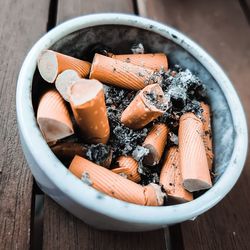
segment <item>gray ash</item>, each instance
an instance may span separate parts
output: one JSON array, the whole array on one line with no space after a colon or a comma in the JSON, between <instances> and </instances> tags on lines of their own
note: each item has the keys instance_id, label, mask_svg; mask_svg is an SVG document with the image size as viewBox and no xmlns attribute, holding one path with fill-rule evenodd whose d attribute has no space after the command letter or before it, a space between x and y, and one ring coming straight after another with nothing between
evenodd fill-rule
<instances>
[{"instance_id":1,"label":"gray ash","mask_svg":"<svg viewBox=\"0 0 250 250\"><path fill-rule=\"evenodd\" d=\"M170 96L170 100L172 104L172 109L175 111L180 111L186 106L187 100L187 94L185 90L179 86L174 86L170 88L169 87L168 94Z\"/></svg>"},{"instance_id":2,"label":"gray ash","mask_svg":"<svg viewBox=\"0 0 250 250\"><path fill-rule=\"evenodd\" d=\"M89 146L87 151L86 154L86 158L98 164L100 164L104 162L109 156L110 155L111 147L107 145L102 144L100 143L101 144L91 145Z\"/></svg>"},{"instance_id":3,"label":"gray ash","mask_svg":"<svg viewBox=\"0 0 250 250\"><path fill-rule=\"evenodd\" d=\"M168 104L164 102L165 97L162 95L158 94L155 92L148 92L144 91L143 94L146 99L154 106L158 109L163 110L163 111L168 109Z\"/></svg>"},{"instance_id":4,"label":"gray ash","mask_svg":"<svg viewBox=\"0 0 250 250\"><path fill-rule=\"evenodd\" d=\"M157 71L154 72L154 73L150 75L150 77L146 80L145 81L145 85L153 84L157 83L161 85L163 81L163 79L161 73Z\"/></svg>"},{"instance_id":5,"label":"gray ash","mask_svg":"<svg viewBox=\"0 0 250 250\"><path fill-rule=\"evenodd\" d=\"M142 144L146 136L147 136L148 130L149 129L145 128L141 130L137 130L135 131L127 127L126 128L122 123L116 125L112 132L111 137L109 144L111 144L113 148L114 152L113 154L114 158L120 155L127 155L131 154L137 146Z\"/></svg>"},{"instance_id":6,"label":"gray ash","mask_svg":"<svg viewBox=\"0 0 250 250\"><path fill-rule=\"evenodd\" d=\"M142 161L139 161L139 165L138 170L139 174L141 174L141 176L145 177L143 178L141 179L149 179L151 175L151 171L149 166L143 165Z\"/></svg>"},{"instance_id":7,"label":"gray ash","mask_svg":"<svg viewBox=\"0 0 250 250\"><path fill-rule=\"evenodd\" d=\"M137 161L138 161L138 162L143 160L144 156L148 155L149 151L150 150L142 146L140 146L138 145L134 150L132 153L133 158Z\"/></svg>"},{"instance_id":8,"label":"gray ash","mask_svg":"<svg viewBox=\"0 0 250 250\"><path fill-rule=\"evenodd\" d=\"M152 175L151 174L150 167L149 169L146 165L145 167L142 162L143 162L144 156L148 155L149 151L150 150L142 146L137 146L132 153L132 156L139 164L138 170L139 174L140 174L146 178L147 178Z\"/></svg>"},{"instance_id":9,"label":"gray ash","mask_svg":"<svg viewBox=\"0 0 250 250\"><path fill-rule=\"evenodd\" d=\"M106 99L106 103L107 107L115 108L113 107L115 106L120 113L121 114L124 109L128 106L131 101L132 101L136 94L136 92L134 91L129 90L115 87L111 86L107 86L105 95Z\"/></svg>"},{"instance_id":10,"label":"gray ash","mask_svg":"<svg viewBox=\"0 0 250 250\"><path fill-rule=\"evenodd\" d=\"M107 110L111 131L110 139L108 144L113 148L113 159L114 159L121 155L130 155L134 151L137 146L142 144L148 132L148 128L139 129L135 131L125 126L120 122L121 114L134 98L137 93L134 91L118 88L111 86L110 85L105 94L106 98L106 102Z\"/></svg>"},{"instance_id":11,"label":"gray ash","mask_svg":"<svg viewBox=\"0 0 250 250\"><path fill-rule=\"evenodd\" d=\"M200 99L201 101L206 95L206 90L199 78L194 75L188 70L183 70L180 66L175 66L173 70L163 71L157 73L162 79L161 86L164 92L165 98L169 100L168 109L156 122L163 122L167 124L170 129L168 140L168 147L172 145L178 144L178 134L179 119L185 112L192 112L201 117ZM144 128L135 131L125 126L120 122L121 114L134 98L137 92L110 86L106 89L105 95L108 115L111 131L110 139L108 145L112 147L114 160L121 155L134 155L140 149L144 140L152 126L152 122ZM143 157L136 159L139 163L139 167L138 171L141 175L141 184L146 185L150 183L159 183L159 177L162 160L156 167L150 167L146 166L142 163ZM159 105L159 96L149 93L145 93L147 99L155 105ZM163 109L164 107L160 106L159 108Z\"/></svg>"},{"instance_id":12,"label":"gray ash","mask_svg":"<svg viewBox=\"0 0 250 250\"><path fill-rule=\"evenodd\" d=\"M144 54L144 47L142 43L136 43L132 45L131 50L133 54Z\"/></svg>"},{"instance_id":13,"label":"gray ash","mask_svg":"<svg viewBox=\"0 0 250 250\"><path fill-rule=\"evenodd\" d=\"M191 71L187 69L183 70L177 65L176 64L174 70L170 70L162 73L163 78L163 82L162 87L164 91L164 92L168 93L170 91L175 97L174 93L180 91L181 95L184 95L184 99L195 100L201 100L206 97L206 88L205 86L198 77L191 73ZM177 90L175 91L170 89L172 89L173 88ZM183 94L186 93L186 95Z\"/></svg>"},{"instance_id":14,"label":"gray ash","mask_svg":"<svg viewBox=\"0 0 250 250\"><path fill-rule=\"evenodd\" d=\"M200 101L206 99L206 88L199 78L193 74L188 69L184 70L179 66L175 65L174 69L166 72L161 72L163 79L162 88L166 96L169 98L171 105L170 109L166 112L165 112L163 116L159 118L159 121L167 123L170 129L177 130L180 116L187 112L191 112L195 113L199 117L201 117Z\"/></svg>"},{"instance_id":15,"label":"gray ash","mask_svg":"<svg viewBox=\"0 0 250 250\"><path fill-rule=\"evenodd\" d=\"M86 184L90 186L92 186L93 183L92 182L90 178L89 173L84 171L82 175L81 180Z\"/></svg>"},{"instance_id":16,"label":"gray ash","mask_svg":"<svg viewBox=\"0 0 250 250\"><path fill-rule=\"evenodd\" d=\"M145 186L151 183L159 184L160 168L160 167L155 168L151 167L143 166L143 167L138 169L138 171L141 175L141 181L140 183L144 186Z\"/></svg>"},{"instance_id":17,"label":"gray ash","mask_svg":"<svg viewBox=\"0 0 250 250\"><path fill-rule=\"evenodd\" d=\"M168 136L168 140L170 145L178 145L178 135L175 134L175 133L171 131L172 132L169 132Z\"/></svg>"}]
</instances>

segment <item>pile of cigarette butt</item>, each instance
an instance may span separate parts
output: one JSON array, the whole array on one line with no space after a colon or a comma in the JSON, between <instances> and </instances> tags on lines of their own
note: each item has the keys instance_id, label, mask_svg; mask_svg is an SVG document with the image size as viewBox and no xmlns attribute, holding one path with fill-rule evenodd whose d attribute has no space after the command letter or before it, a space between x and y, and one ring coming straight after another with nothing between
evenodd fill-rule
<instances>
[{"instance_id":1,"label":"pile of cigarette butt","mask_svg":"<svg viewBox=\"0 0 250 250\"><path fill-rule=\"evenodd\" d=\"M133 46L131 54L114 54L110 51L103 50L95 51L92 62L86 61L50 50L43 51L38 59L38 69L42 78L51 84L50 88L41 94L37 112L37 122L46 141L56 155L73 174L87 184L105 194L124 201L140 205L155 206L175 204L191 201L196 197L197 191L209 189L212 185L212 165L213 161L210 107L207 103L206 90L200 79L188 70L176 65L169 69L168 58L164 53L144 53L143 44Z\"/></svg>"}]
</instances>

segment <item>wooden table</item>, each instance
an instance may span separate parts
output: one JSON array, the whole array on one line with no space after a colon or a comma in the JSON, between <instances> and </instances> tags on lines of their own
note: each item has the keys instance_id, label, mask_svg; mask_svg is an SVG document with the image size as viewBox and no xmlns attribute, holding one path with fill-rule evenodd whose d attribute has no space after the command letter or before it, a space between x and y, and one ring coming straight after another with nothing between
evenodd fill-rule
<instances>
[{"instance_id":1,"label":"wooden table","mask_svg":"<svg viewBox=\"0 0 250 250\"><path fill-rule=\"evenodd\" d=\"M237 184L227 197L215 207L192 222L190 221L171 227L167 230L161 230L143 233L123 233L98 231L81 222L39 191L27 166L21 148L18 136L15 109L15 89L18 73L25 55L36 40L48 30L65 20L80 15L99 12L119 12L135 14L151 18L168 24L182 31L199 43L219 62L228 74L240 96L247 115L250 113L250 31L249 27L250 15L249 8L250 2L246 0L217 0L209 1L187 0L71 0L44 0L40 1L28 0L19 1L15 0L1 1L0 2L0 93L0 143L0 249L103 249L107 250L118 249L179 249L250 249L250 160L249 155L243 172ZM43 208L38 215L35 209L38 200L43 201Z\"/></svg>"}]
</instances>

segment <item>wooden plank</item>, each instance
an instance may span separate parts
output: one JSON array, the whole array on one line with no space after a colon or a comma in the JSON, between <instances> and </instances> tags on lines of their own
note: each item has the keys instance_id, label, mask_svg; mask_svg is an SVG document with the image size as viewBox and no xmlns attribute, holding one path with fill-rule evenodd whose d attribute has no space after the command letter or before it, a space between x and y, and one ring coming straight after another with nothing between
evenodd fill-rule
<instances>
[{"instance_id":1,"label":"wooden plank","mask_svg":"<svg viewBox=\"0 0 250 250\"><path fill-rule=\"evenodd\" d=\"M154 232L138 233L124 233L99 231L90 227L67 212L46 196L45 198L44 215L44 224L43 247L45 249L105 249L134 250L147 249L151 250L156 249L158 250L167 248L165 246L164 230L159 230ZM72 1L60 0L59 2L57 19L59 23L69 18L79 15L87 14L95 12L114 12L133 13L133 6L132 1L126 1L120 0L115 2L111 0L103 1L90 0L84 1L76 0Z\"/></svg>"},{"instance_id":2,"label":"wooden plank","mask_svg":"<svg viewBox=\"0 0 250 250\"><path fill-rule=\"evenodd\" d=\"M31 173L26 164L20 145L18 136L15 106L15 88L19 70L25 55L33 44L46 30L49 1L45 0L38 4L31 0L19 1L12 0L8 1L1 1L0 16L0 32L1 36L0 53L1 54L0 61L0 126L1 130L0 135L0 226L0 249L29 249L30 241L31 195L32 197L32 187L33 181Z\"/></svg>"},{"instance_id":3,"label":"wooden plank","mask_svg":"<svg viewBox=\"0 0 250 250\"><path fill-rule=\"evenodd\" d=\"M116 1L110 0L101 1L103 0L83 0L85 1L79 0L69 1L63 0L59 0L58 11L57 19L57 23L60 23L71 18L87 14L105 12L114 12L133 13L133 2L130 0L121 1L123 0Z\"/></svg>"},{"instance_id":4,"label":"wooden plank","mask_svg":"<svg viewBox=\"0 0 250 250\"><path fill-rule=\"evenodd\" d=\"M158 231L143 233L127 233L103 231L97 230L85 224L67 212L49 198L45 197L44 218L45 222L44 226L44 249L76 249L87 250L91 249L106 250L117 250L115 249L124 250L137 250L144 249L142 250L165 249L163 231Z\"/></svg>"},{"instance_id":5,"label":"wooden plank","mask_svg":"<svg viewBox=\"0 0 250 250\"><path fill-rule=\"evenodd\" d=\"M247 115L250 111L250 90L249 86L250 50L250 37L249 26L238 1L228 1L224 0L205 2L207 1L189 0L185 1L177 0L138 0L138 5L139 13L150 18L166 23L182 31L199 43L203 47L218 61L228 74L240 96ZM203 215L199 217L193 222L186 222L181 225L183 242L186 249L245 249L249 248L250 242L250 215L249 211L250 203L249 195L250 185L250 157L248 153L247 161L243 173L235 187L226 198L215 207ZM250 120L248 115L248 125Z\"/></svg>"}]
</instances>

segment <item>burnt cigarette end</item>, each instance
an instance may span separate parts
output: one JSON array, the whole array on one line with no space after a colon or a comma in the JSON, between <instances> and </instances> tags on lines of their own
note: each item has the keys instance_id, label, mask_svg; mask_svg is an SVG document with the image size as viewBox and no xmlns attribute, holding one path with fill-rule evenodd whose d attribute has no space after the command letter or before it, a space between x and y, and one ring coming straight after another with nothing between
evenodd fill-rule
<instances>
[{"instance_id":1,"label":"burnt cigarette end","mask_svg":"<svg viewBox=\"0 0 250 250\"><path fill-rule=\"evenodd\" d=\"M92 161L99 165L100 165L106 168L109 168L111 164L112 160L112 150L110 146L103 144L99 143L101 144L91 145L89 146L86 152L86 158Z\"/></svg>"},{"instance_id":2,"label":"burnt cigarette end","mask_svg":"<svg viewBox=\"0 0 250 250\"><path fill-rule=\"evenodd\" d=\"M168 101L165 97L162 89L159 84L152 84L147 86L142 90L138 94L129 105L123 112L121 116L121 122L126 126L133 129L138 129L142 128L155 119L164 114L164 113L168 108Z\"/></svg>"}]
</instances>

